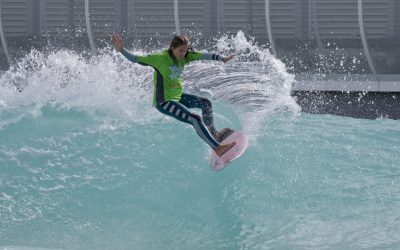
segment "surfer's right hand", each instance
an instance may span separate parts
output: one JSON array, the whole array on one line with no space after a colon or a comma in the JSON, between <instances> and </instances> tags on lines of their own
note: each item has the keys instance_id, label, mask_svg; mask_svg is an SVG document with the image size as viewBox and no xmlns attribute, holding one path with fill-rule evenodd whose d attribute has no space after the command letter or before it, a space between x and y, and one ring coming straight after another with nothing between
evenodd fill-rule
<instances>
[{"instance_id":1,"label":"surfer's right hand","mask_svg":"<svg viewBox=\"0 0 400 250\"><path fill-rule=\"evenodd\" d=\"M115 48L118 52L121 52L123 48L124 45L123 42L122 38L120 37L115 33L112 36L112 42Z\"/></svg>"}]
</instances>

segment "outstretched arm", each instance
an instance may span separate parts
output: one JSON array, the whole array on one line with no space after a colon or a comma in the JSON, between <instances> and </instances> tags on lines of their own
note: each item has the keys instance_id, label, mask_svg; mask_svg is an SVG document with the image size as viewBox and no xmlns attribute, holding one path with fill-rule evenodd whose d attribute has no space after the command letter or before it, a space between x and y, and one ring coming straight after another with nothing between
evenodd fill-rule
<instances>
[{"instance_id":1,"label":"outstretched arm","mask_svg":"<svg viewBox=\"0 0 400 250\"><path fill-rule=\"evenodd\" d=\"M114 46L117 51L122 53L126 58L132 62L137 63L138 63L139 59L138 56L134 55L124 48L124 44L122 38L118 36L118 35L114 33L112 36L112 42Z\"/></svg>"},{"instance_id":2,"label":"outstretched arm","mask_svg":"<svg viewBox=\"0 0 400 250\"><path fill-rule=\"evenodd\" d=\"M198 60L214 60L221 61L225 63L233 59L234 57L233 55L226 57L221 56L216 54L204 53L202 53Z\"/></svg>"}]
</instances>

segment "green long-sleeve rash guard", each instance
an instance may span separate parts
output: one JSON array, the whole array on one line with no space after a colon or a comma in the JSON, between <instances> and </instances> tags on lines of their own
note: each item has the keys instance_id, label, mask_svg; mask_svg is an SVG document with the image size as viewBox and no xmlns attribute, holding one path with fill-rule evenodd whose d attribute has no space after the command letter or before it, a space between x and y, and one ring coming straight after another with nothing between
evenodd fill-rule
<instances>
[{"instance_id":1,"label":"green long-sleeve rash guard","mask_svg":"<svg viewBox=\"0 0 400 250\"><path fill-rule=\"evenodd\" d=\"M154 105L173 100L174 101L179 101L183 92L182 85L182 80L181 76L185 65L192 61L201 60L214 60L223 61L224 57L218 55L191 51L188 52L187 59L179 59L176 64L169 54L167 49L159 53L152 54L145 56L139 56L133 54L124 48L121 52L126 58L132 62L147 66L151 66L155 70L154 75L154 90L153 103Z\"/></svg>"}]
</instances>

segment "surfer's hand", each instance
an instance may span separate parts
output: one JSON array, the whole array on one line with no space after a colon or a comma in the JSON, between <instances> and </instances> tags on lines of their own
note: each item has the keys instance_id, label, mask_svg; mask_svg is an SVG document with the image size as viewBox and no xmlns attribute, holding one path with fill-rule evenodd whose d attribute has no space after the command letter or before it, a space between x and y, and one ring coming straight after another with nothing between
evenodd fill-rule
<instances>
[{"instance_id":1,"label":"surfer's hand","mask_svg":"<svg viewBox=\"0 0 400 250\"><path fill-rule=\"evenodd\" d=\"M232 60L234 56L232 54L231 56L225 57L223 61L225 63L226 63L231 60Z\"/></svg>"},{"instance_id":2,"label":"surfer's hand","mask_svg":"<svg viewBox=\"0 0 400 250\"><path fill-rule=\"evenodd\" d=\"M119 37L115 32L112 36L112 42L115 48L118 52L121 52L123 48L123 41L121 37Z\"/></svg>"}]
</instances>

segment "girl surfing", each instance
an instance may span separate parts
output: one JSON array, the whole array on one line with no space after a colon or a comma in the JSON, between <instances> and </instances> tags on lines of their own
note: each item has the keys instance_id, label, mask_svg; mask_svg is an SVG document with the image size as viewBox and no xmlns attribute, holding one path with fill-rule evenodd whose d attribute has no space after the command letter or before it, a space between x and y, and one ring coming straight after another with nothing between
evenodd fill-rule
<instances>
[{"instance_id":1,"label":"girl surfing","mask_svg":"<svg viewBox=\"0 0 400 250\"><path fill-rule=\"evenodd\" d=\"M145 66L151 66L154 70L154 86L153 105L162 113L185 123L191 124L194 128L199 136L213 149L218 156L221 156L235 145L235 143L221 145L220 142L234 131L226 128L218 132L215 128L213 122L212 104L208 99L189 94L183 93L182 82L181 76L185 65L192 61L201 60L214 60L221 61L225 63L231 60L234 56L224 57L218 55L198 52L193 50L187 37L183 35L174 36L168 49L161 52L144 56L135 55L124 48L124 44L122 38L114 33L112 37L112 42L116 50L124 55L127 59L134 63L138 63ZM198 108L202 110L202 117L195 113L189 110L191 108Z\"/></svg>"}]
</instances>

